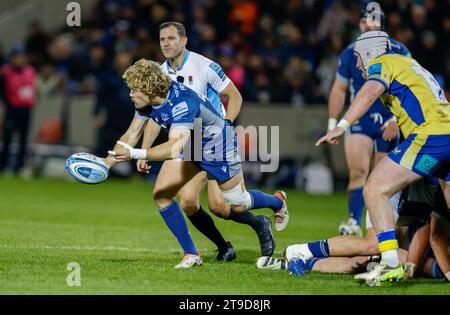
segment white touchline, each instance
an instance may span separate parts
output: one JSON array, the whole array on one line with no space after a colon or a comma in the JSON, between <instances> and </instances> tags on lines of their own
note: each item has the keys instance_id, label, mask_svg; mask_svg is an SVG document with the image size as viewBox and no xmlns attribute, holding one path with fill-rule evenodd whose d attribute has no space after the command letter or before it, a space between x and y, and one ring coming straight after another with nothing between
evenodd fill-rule
<instances>
[{"instance_id":1,"label":"white touchline","mask_svg":"<svg viewBox=\"0 0 450 315\"><path fill-rule=\"evenodd\" d=\"M152 253L159 252L177 252L181 250L177 248L164 249L154 248L134 248L128 247L106 246L102 247L96 246L81 246L77 245L63 246L38 245L20 245L0 244L0 249L25 249L40 250L38 249L47 250L64 250L87 251L114 251L137 252L148 252ZM205 248L204 251L208 251Z\"/></svg>"}]
</instances>

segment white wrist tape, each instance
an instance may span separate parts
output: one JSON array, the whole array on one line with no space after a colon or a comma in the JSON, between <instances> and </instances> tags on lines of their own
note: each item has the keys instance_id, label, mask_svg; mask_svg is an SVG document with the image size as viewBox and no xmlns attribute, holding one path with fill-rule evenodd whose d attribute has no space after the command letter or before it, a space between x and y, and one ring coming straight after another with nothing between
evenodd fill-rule
<instances>
[{"instance_id":1,"label":"white wrist tape","mask_svg":"<svg viewBox=\"0 0 450 315\"><path fill-rule=\"evenodd\" d=\"M147 150L145 149L135 149L128 144L121 141L117 141L117 145L118 144L122 146L128 150L130 154L130 158L133 159L137 159L146 160L147 158Z\"/></svg>"},{"instance_id":2,"label":"white wrist tape","mask_svg":"<svg viewBox=\"0 0 450 315\"><path fill-rule=\"evenodd\" d=\"M341 119L337 125L339 127L343 128L344 130L344 131L348 129L349 128L351 124L347 121L345 119Z\"/></svg>"},{"instance_id":3,"label":"white wrist tape","mask_svg":"<svg viewBox=\"0 0 450 315\"><path fill-rule=\"evenodd\" d=\"M328 128L327 128L329 131L334 129L336 127L337 123L337 119L335 118L329 118L328 121Z\"/></svg>"},{"instance_id":4,"label":"white wrist tape","mask_svg":"<svg viewBox=\"0 0 450 315\"><path fill-rule=\"evenodd\" d=\"M145 149L133 149L130 151L130 155L132 159L143 160L147 160L147 150Z\"/></svg>"}]
</instances>

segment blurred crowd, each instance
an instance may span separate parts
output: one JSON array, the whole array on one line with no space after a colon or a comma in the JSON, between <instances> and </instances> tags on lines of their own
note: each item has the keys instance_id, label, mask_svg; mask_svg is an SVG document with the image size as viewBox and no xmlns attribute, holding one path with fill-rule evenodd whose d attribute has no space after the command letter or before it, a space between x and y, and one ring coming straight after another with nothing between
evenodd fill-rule
<instances>
[{"instance_id":1,"label":"blurred crowd","mask_svg":"<svg viewBox=\"0 0 450 315\"><path fill-rule=\"evenodd\" d=\"M67 27L51 32L44 31L38 22L32 24L24 44L31 62L38 71L38 87L43 94L69 88L76 93L95 93L99 82L109 73L117 71L114 61L116 57L134 60L141 57L164 61L158 45L159 24L169 20L179 21L186 25L189 39L188 48L218 62L242 93L245 101L286 103L296 107L325 103L327 98L342 49L359 35L358 24L362 9L369 1L321 0L185 0L98 0L94 9L88 15L84 14L81 27ZM450 0L383 0L381 4L386 14L388 31L391 36L407 45L413 55L424 67L437 76L438 80L448 91L450 78ZM7 61L8 53L2 59Z\"/></svg>"}]
</instances>

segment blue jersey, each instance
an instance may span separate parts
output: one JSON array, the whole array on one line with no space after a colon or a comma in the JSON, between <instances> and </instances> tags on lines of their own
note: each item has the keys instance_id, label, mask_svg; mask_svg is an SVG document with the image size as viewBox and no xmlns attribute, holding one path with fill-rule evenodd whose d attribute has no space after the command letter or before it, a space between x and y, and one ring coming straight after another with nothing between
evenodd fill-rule
<instances>
[{"instance_id":1,"label":"blue jersey","mask_svg":"<svg viewBox=\"0 0 450 315\"><path fill-rule=\"evenodd\" d=\"M183 160L191 161L219 181L224 181L230 178L239 172L241 168L237 139L233 129L222 117L222 116L205 96L198 94L184 85L174 81L172 81L165 101L160 105L152 107L152 111L149 116L158 124L165 128L183 127L193 130L191 134L191 145L186 147L183 153ZM195 150L198 148L196 141L201 142L201 151ZM141 116L138 112L136 115Z\"/></svg>"},{"instance_id":2,"label":"blue jersey","mask_svg":"<svg viewBox=\"0 0 450 315\"><path fill-rule=\"evenodd\" d=\"M356 94L366 82L361 71L356 67L357 59L354 54L354 42L341 52L338 69L336 74L336 78L350 86L351 100L352 101ZM392 113L385 107L380 99L377 99L366 114L359 120L363 123L370 121L382 125L386 120L392 117ZM390 39L392 52L398 54L410 56L410 52L405 45L395 40Z\"/></svg>"}]
</instances>

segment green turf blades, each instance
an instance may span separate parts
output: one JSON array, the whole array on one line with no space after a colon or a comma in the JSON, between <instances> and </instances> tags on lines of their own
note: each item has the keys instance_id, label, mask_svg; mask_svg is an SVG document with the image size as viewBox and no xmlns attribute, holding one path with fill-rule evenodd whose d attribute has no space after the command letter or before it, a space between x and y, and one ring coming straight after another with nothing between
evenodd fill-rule
<instances>
[{"instance_id":1,"label":"green turf blades","mask_svg":"<svg viewBox=\"0 0 450 315\"><path fill-rule=\"evenodd\" d=\"M0 272L0 294L7 294L270 294L450 294L450 287L447 283L426 279L418 279L406 285L401 283L385 283L380 287L360 286L351 275L323 274L311 272L302 277L291 277L286 270L264 272L257 269L255 263L259 256L259 247L257 237L251 229L245 226L215 218L216 223L227 239L231 241L237 251L237 259L230 264L210 263L215 254L215 247L190 225L190 231L205 261L203 267L181 271L172 269L183 258L178 245L160 217L151 195L152 187L149 183L111 180L96 186L88 186L71 181L49 180L23 181L19 179L0 177L0 251L1 255ZM346 213L346 200L344 194L329 196L310 196L289 190L290 227L281 233L275 233L278 245L274 256L281 257L283 248L290 244L320 239L336 234L336 228ZM80 264L81 286L69 287L66 282L70 272L67 267L72 261ZM254 213L270 215L272 210L261 210ZM202 204L207 204L206 195L202 195Z\"/></svg>"}]
</instances>

